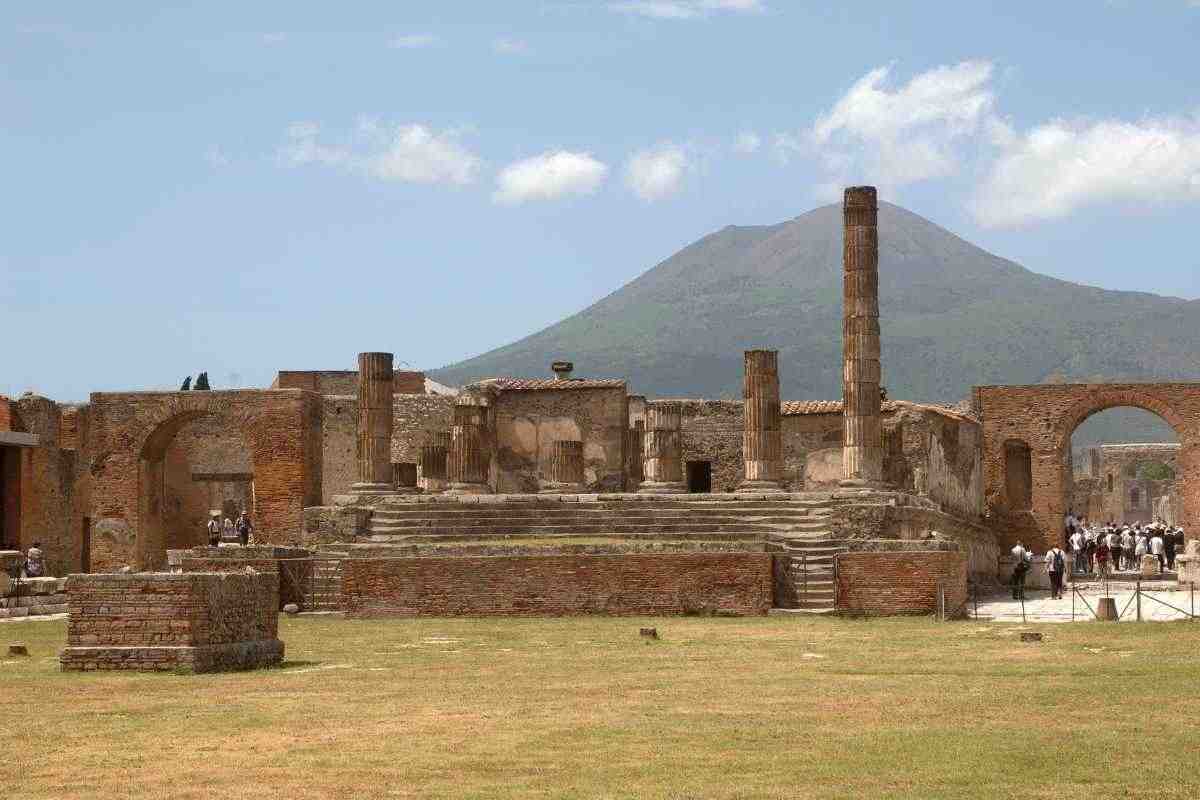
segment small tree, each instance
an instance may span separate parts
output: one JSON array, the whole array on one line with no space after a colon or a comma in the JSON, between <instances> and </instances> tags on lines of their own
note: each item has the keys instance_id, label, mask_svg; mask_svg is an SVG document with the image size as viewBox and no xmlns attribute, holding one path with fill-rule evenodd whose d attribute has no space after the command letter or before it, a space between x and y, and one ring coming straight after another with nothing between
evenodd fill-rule
<instances>
[{"instance_id":1,"label":"small tree","mask_svg":"<svg viewBox=\"0 0 1200 800\"><path fill-rule=\"evenodd\" d=\"M191 385L192 379L190 375L184 379L179 391L188 391L191 389Z\"/></svg>"},{"instance_id":2,"label":"small tree","mask_svg":"<svg viewBox=\"0 0 1200 800\"><path fill-rule=\"evenodd\" d=\"M201 372L197 378L195 386L195 390L210 390L210 387L207 372Z\"/></svg>"}]
</instances>

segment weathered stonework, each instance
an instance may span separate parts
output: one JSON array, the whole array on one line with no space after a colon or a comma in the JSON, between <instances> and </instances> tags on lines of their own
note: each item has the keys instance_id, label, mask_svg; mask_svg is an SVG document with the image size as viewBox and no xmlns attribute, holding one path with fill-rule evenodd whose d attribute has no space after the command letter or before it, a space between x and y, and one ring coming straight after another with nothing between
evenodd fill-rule
<instances>
[{"instance_id":1,"label":"weathered stonework","mask_svg":"<svg viewBox=\"0 0 1200 800\"><path fill-rule=\"evenodd\" d=\"M202 573L151 573L72 575L67 582L69 605L67 646L59 657L63 671L118 670L210 672L278 665L285 649L277 634L278 606L278 575L273 573L240 573L224 574Z\"/></svg>"},{"instance_id":2,"label":"weathered stonework","mask_svg":"<svg viewBox=\"0 0 1200 800\"><path fill-rule=\"evenodd\" d=\"M780 395L777 351L763 350L751 350L744 353L744 378L743 382L744 418L743 452L745 469L742 489L746 491L781 491L782 432L780 410Z\"/></svg>"},{"instance_id":3,"label":"weathered stonework","mask_svg":"<svg viewBox=\"0 0 1200 800\"><path fill-rule=\"evenodd\" d=\"M545 493L578 493L584 491L584 470L583 443L579 441L556 441L553 447L549 469L549 480L543 484L541 491Z\"/></svg>"},{"instance_id":4,"label":"weathered stonework","mask_svg":"<svg viewBox=\"0 0 1200 800\"><path fill-rule=\"evenodd\" d=\"M945 613L949 616L963 616L968 598L966 559L960 552L944 549L927 550L880 549L843 554L838 557L837 582L837 609L844 613L888 616L934 614L938 609L939 588L943 592Z\"/></svg>"},{"instance_id":5,"label":"weathered stonework","mask_svg":"<svg viewBox=\"0 0 1200 800\"><path fill-rule=\"evenodd\" d=\"M644 480L637 491L649 494L682 493L686 490L682 475L681 444L681 410L679 404L667 401L662 401L646 405L646 427L644 443Z\"/></svg>"},{"instance_id":6,"label":"weathered stonework","mask_svg":"<svg viewBox=\"0 0 1200 800\"><path fill-rule=\"evenodd\" d=\"M876 193L874 187L852 187L845 190L844 209L844 308L843 332L844 382L843 386L845 435L844 454L844 479L850 485L880 485L883 481L882 431L880 417L881 394L880 335L878 293L878 235Z\"/></svg>"},{"instance_id":7,"label":"weathered stonework","mask_svg":"<svg viewBox=\"0 0 1200 800\"><path fill-rule=\"evenodd\" d=\"M485 447L487 433L488 407L477 404L468 404L462 400L454 406L451 434L451 445L448 457L449 485L448 492L452 494L476 494L489 492L487 478L488 460Z\"/></svg>"},{"instance_id":8,"label":"weathered stonework","mask_svg":"<svg viewBox=\"0 0 1200 800\"><path fill-rule=\"evenodd\" d=\"M771 557L764 553L689 553L685 554L356 559L343 561L343 601L349 617L399 616L457 616L461 615L552 616L582 614L633 615L724 614L763 615L772 605Z\"/></svg>"},{"instance_id":9,"label":"weathered stonework","mask_svg":"<svg viewBox=\"0 0 1200 800\"><path fill-rule=\"evenodd\" d=\"M393 353L359 353L358 426L358 481L351 490L360 493L385 493L393 486L391 470L391 443L393 431Z\"/></svg>"}]
</instances>

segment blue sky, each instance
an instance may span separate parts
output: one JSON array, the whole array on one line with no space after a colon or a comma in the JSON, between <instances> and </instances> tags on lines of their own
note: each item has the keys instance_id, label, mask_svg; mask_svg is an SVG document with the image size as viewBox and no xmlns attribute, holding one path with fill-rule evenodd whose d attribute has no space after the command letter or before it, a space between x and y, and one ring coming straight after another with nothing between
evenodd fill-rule
<instances>
[{"instance_id":1,"label":"blue sky","mask_svg":"<svg viewBox=\"0 0 1200 800\"><path fill-rule=\"evenodd\" d=\"M1200 4L1188 1L808 4L775 0L634 0L630 2L152 3L59 3L47 1L0 6L0 212L5 222L0 247L0 393L35 391L64 401L83 400L91 390L175 388L184 375L207 369L215 386L266 385L277 369L351 368L357 351L386 349L414 368L435 368L524 336L596 301L688 243L724 225L777 223L831 200L844 183L876 183L882 194L998 254L1045 274L1105 287L1200 298L1200 258L1194 240L1200 194Z\"/></svg>"}]
</instances>

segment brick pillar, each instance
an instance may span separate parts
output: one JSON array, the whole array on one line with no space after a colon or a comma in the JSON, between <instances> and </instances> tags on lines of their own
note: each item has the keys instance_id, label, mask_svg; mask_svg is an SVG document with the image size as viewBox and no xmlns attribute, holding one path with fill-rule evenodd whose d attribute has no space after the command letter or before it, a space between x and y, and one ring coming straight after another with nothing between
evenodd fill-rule
<instances>
[{"instance_id":1,"label":"brick pillar","mask_svg":"<svg viewBox=\"0 0 1200 800\"><path fill-rule=\"evenodd\" d=\"M880 333L878 303L878 237L876 191L874 187L849 187L844 192L844 309L843 332L844 366L844 436L843 461L845 486L881 486L883 481L880 380Z\"/></svg>"},{"instance_id":2,"label":"brick pillar","mask_svg":"<svg viewBox=\"0 0 1200 800\"><path fill-rule=\"evenodd\" d=\"M545 482L541 490L544 493L572 494L584 491L584 469L583 446L581 441L559 440L553 443L549 468L549 481Z\"/></svg>"},{"instance_id":3,"label":"brick pillar","mask_svg":"<svg viewBox=\"0 0 1200 800\"><path fill-rule=\"evenodd\" d=\"M392 491L391 444L393 425L393 353L360 353L358 357L359 375L359 407L357 453L358 461L358 481L351 489L358 493L384 493Z\"/></svg>"},{"instance_id":4,"label":"brick pillar","mask_svg":"<svg viewBox=\"0 0 1200 800\"><path fill-rule=\"evenodd\" d=\"M392 463L393 486L395 491L406 494L419 492L418 483L418 464L409 462L396 462Z\"/></svg>"},{"instance_id":5,"label":"brick pillar","mask_svg":"<svg viewBox=\"0 0 1200 800\"><path fill-rule=\"evenodd\" d=\"M488 493L488 458L484 450L488 410L487 406L475 405L454 405L453 410L450 447L447 460L450 486L446 493L453 494L473 494Z\"/></svg>"},{"instance_id":6,"label":"brick pillar","mask_svg":"<svg viewBox=\"0 0 1200 800\"><path fill-rule=\"evenodd\" d=\"M655 403L647 406L645 415L644 454L644 480L639 489L639 493L658 494L684 493L686 489L682 476L681 407L674 403Z\"/></svg>"},{"instance_id":7,"label":"brick pillar","mask_svg":"<svg viewBox=\"0 0 1200 800\"><path fill-rule=\"evenodd\" d=\"M447 458L450 445L450 431L436 433L433 442L422 446L419 454L420 486L428 493L437 493L445 491L447 487Z\"/></svg>"},{"instance_id":8,"label":"brick pillar","mask_svg":"<svg viewBox=\"0 0 1200 800\"><path fill-rule=\"evenodd\" d=\"M781 491L780 477L781 473L782 443L780 392L778 373L778 352L771 350L751 350L744 353L744 379L743 383L744 417L743 452L745 472L739 491Z\"/></svg>"}]
</instances>

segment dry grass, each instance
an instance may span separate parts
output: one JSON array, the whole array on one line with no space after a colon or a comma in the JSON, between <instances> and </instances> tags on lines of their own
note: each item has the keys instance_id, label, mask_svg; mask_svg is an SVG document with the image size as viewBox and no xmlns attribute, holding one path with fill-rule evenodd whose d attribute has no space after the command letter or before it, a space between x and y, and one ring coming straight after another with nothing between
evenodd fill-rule
<instances>
[{"instance_id":1,"label":"dry grass","mask_svg":"<svg viewBox=\"0 0 1200 800\"><path fill-rule=\"evenodd\" d=\"M354 621L316 617L281 620L289 661L284 669L212 676L58 673L56 655L64 637L64 622L0 624L0 645L21 638L33 655L0 664L0 713L8 738L0 764L0 784L22 797L256 797L650 798L861 797L883 798L1088 797L1193 798L1200 795L1200 661L1200 623L1044 625L1045 643L1021 644L1012 626L915 620L849 621L822 619L623 619ZM658 626L661 641L639 639L642 624Z\"/></svg>"}]
</instances>

